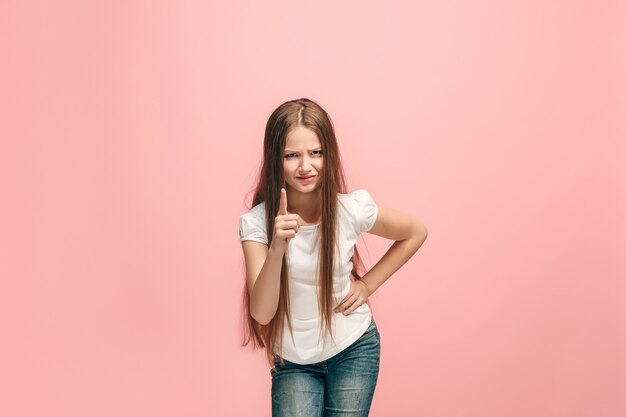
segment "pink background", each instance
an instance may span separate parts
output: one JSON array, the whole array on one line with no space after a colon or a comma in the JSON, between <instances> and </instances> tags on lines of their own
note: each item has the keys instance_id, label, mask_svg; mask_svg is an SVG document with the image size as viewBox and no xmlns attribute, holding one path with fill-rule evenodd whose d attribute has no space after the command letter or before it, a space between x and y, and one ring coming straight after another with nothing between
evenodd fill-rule
<instances>
[{"instance_id":1,"label":"pink background","mask_svg":"<svg viewBox=\"0 0 626 417\"><path fill-rule=\"evenodd\" d=\"M2 193L0 224L0 327L0 416L270 416L270 374L261 352L241 347L240 297L243 286L243 259L238 237L238 217L247 207L259 164L264 124L272 110L285 100L306 96L324 105L334 120L351 189L367 188L379 205L409 212L427 225L430 236L421 250L371 297L382 340L381 370L371 416L488 417L626 416L626 145L626 8L622 1L493 1L317 2L85 1L28 2L4 0L0 5L0 189ZM391 242L367 235L365 257L368 267L382 255Z\"/></svg>"}]
</instances>

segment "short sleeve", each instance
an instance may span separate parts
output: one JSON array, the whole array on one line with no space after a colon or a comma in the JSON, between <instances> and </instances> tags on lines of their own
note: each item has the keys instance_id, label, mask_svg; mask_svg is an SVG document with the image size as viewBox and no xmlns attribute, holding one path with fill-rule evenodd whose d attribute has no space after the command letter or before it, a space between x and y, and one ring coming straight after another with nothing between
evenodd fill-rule
<instances>
[{"instance_id":1,"label":"short sleeve","mask_svg":"<svg viewBox=\"0 0 626 417\"><path fill-rule=\"evenodd\" d=\"M259 216L255 216L253 212L247 212L240 216L240 225L239 229L240 241L251 240L266 244L268 244L265 222L265 220Z\"/></svg>"},{"instance_id":2,"label":"short sleeve","mask_svg":"<svg viewBox=\"0 0 626 417\"><path fill-rule=\"evenodd\" d=\"M376 221L378 212L378 208L368 191L362 189L353 191L351 194L358 232L360 234L369 231L373 226Z\"/></svg>"}]
</instances>

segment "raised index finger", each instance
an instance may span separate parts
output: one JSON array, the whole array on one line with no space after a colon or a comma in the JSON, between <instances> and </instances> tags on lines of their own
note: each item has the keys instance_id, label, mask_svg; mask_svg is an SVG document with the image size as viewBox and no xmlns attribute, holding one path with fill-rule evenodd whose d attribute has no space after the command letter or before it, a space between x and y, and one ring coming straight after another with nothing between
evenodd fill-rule
<instances>
[{"instance_id":1,"label":"raised index finger","mask_svg":"<svg viewBox=\"0 0 626 417\"><path fill-rule=\"evenodd\" d=\"M279 211L278 215L284 215L288 214L287 209L287 196L285 188L281 188L280 195Z\"/></svg>"}]
</instances>

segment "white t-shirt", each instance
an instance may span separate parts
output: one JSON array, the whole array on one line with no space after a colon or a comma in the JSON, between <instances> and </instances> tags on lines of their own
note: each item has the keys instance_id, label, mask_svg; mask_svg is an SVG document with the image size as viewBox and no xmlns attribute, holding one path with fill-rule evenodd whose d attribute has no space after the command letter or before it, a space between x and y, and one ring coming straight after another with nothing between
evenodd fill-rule
<instances>
[{"instance_id":1,"label":"white t-shirt","mask_svg":"<svg viewBox=\"0 0 626 417\"><path fill-rule=\"evenodd\" d=\"M294 335L290 333L286 318L284 324L282 355L276 352L286 360L300 364L311 364L329 359L349 346L363 334L371 323L372 316L368 304L363 304L347 315L332 312L332 325L335 344L328 333L321 339L321 316L319 315L317 277L318 273L319 249L317 242L319 224L300 227L297 234L289 242L287 252L291 319ZM358 236L362 233L370 230L377 218L378 208L371 196L365 189L360 189L347 194L338 194L338 224L339 228L337 239L339 252L335 251L335 259L333 293L334 297L333 310L350 291L350 275L353 265L351 259ZM268 244L265 221L265 204L262 202L240 216L240 241L251 240Z\"/></svg>"}]
</instances>

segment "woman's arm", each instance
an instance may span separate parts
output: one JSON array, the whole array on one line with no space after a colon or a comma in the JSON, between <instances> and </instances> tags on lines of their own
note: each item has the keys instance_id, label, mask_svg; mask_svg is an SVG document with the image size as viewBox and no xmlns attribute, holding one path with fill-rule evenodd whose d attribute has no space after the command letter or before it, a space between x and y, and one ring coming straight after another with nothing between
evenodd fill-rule
<instances>
[{"instance_id":1,"label":"woman's arm","mask_svg":"<svg viewBox=\"0 0 626 417\"><path fill-rule=\"evenodd\" d=\"M275 314L278 306L280 287L280 277L282 265L283 254L275 253L270 247L269 251L267 245L253 241L243 241L242 246L244 254L246 269L247 286L250 293L250 314L259 324L266 325L271 321Z\"/></svg>"},{"instance_id":2,"label":"woman's arm","mask_svg":"<svg viewBox=\"0 0 626 417\"><path fill-rule=\"evenodd\" d=\"M376 222L368 232L387 239L396 240L381 259L362 277L361 281L365 283L369 290L370 294L377 290L384 282L414 255L424 242L427 237L428 233L426 226L418 220L402 212L391 209L378 206L378 212Z\"/></svg>"},{"instance_id":3,"label":"woman's arm","mask_svg":"<svg viewBox=\"0 0 626 417\"><path fill-rule=\"evenodd\" d=\"M283 258L288 246L289 241L297 234L300 221L299 215L295 213L291 214L287 212L288 203L286 190L281 187L279 209L274 221L274 227L272 243L269 247L261 242L251 241L242 241L242 245L246 264L247 284L250 295L250 314L259 324L266 325L271 321L277 311L280 295L280 281Z\"/></svg>"}]
</instances>

